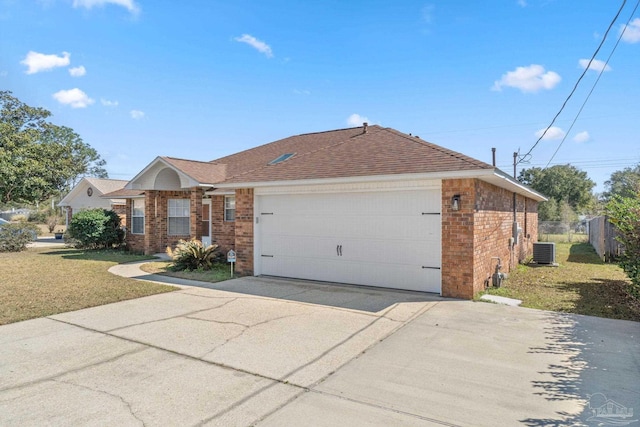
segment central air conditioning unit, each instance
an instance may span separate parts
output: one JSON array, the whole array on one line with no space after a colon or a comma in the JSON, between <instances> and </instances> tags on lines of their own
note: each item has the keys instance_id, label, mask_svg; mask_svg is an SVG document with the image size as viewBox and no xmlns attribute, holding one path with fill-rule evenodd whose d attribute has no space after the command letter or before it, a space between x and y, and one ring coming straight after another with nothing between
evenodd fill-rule
<instances>
[{"instance_id":1,"label":"central air conditioning unit","mask_svg":"<svg viewBox=\"0 0 640 427\"><path fill-rule=\"evenodd\" d=\"M556 250L554 242L537 242L533 244L533 261L538 264L547 264L551 265L555 264L555 258Z\"/></svg>"}]
</instances>

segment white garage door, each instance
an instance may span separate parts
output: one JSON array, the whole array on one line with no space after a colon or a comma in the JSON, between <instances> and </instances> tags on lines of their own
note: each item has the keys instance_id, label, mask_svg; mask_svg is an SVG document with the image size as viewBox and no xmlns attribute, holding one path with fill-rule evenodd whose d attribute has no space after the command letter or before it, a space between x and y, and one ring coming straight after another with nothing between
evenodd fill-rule
<instances>
[{"instance_id":1,"label":"white garage door","mask_svg":"<svg viewBox=\"0 0 640 427\"><path fill-rule=\"evenodd\" d=\"M256 263L260 263L259 273L267 275L441 293L441 205L440 190L425 190L349 193L268 195L258 196L256 202L258 221L255 228L258 236Z\"/></svg>"}]
</instances>

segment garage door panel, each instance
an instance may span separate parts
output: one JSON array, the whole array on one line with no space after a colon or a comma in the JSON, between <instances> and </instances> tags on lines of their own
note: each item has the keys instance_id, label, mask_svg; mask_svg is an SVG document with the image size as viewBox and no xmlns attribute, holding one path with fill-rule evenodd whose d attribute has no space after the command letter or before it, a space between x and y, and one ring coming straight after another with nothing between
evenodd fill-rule
<instances>
[{"instance_id":1,"label":"garage door panel","mask_svg":"<svg viewBox=\"0 0 640 427\"><path fill-rule=\"evenodd\" d=\"M262 258L263 274L275 276L351 284L439 293L441 280L440 270L435 268L424 268L420 266L383 263L363 262L350 263L339 260L282 256Z\"/></svg>"},{"instance_id":2,"label":"garage door panel","mask_svg":"<svg viewBox=\"0 0 640 427\"><path fill-rule=\"evenodd\" d=\"M357 240L343 239L340 244L341 248L341 258L345 261L374 261L378 263L388 264L411 265L421 265L440 266L441 253L440 243L436 241L408 240L396 239L398 240L379 239Z\"/></svg>"},{"instance_id":3,"label":"garage door panel","mask_svg":"<svg viewBox=\"0 0 640 427\"><path fill-rule=\"evenodd\" d=\"M423 190L386 192L298 194L260 196L258 201L260 220L256 230L259 234L258 260L261 274L316 280L435 292L440 292L441 237L440 190Z\"/></svg>"},{"instance_id":4,"label":"garage door panel","mask_svg":"<svg viewBox=\"0 0 640 427\"><path fill-rule=\"evenodd\" d=\"M345 238L378 238L435 240L439 241L441 237L439 227L440 215L431 215L427 216L419 215L384 216L364 215L347 215L330 219L325 216L313 215L307 216L276 213L276 214L261 217L262 226L265 230L264 235L274 235L333 237L338 239Z\"/></svg>"}]
</instances>

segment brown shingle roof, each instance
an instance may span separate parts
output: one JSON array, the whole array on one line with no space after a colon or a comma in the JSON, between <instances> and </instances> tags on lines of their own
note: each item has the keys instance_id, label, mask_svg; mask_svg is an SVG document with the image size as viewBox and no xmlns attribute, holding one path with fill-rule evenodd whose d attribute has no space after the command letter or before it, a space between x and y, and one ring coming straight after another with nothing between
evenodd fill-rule
<instances>
[{"instance_id":1,"label":"brown shingle roof","mask_svg":"<svg viewBox=\"0 0 640 427\"><path fill-rule=\"evenodd\" d=\"M222 164L213 164L209 162L196 161L163 156L162 159L183 172L200 183L216 183L224 181L226 177L226 165Z\"/></svg>"},{"instance_id":2,"label":"brown shingle roof","mask_svg":"<svg viewBox=\"0 0 640 427\"><path fill-rule=\"evenodd\" d=\"M426 173L494 169L490 165L472 158L389 128L383 128L379 126L369 126L367 132L363 134L363 128L354 128L337 131L295 136L225 158L214 161L215 163L232 160L232 164L228 166L228 176L224 183L255 182L331 178L418 173ZM294 151L296 155L281 163L271 165L267 164L280 155Z\"/></svg>"},{"instance_id":3,"label":"brown shingle roof","mask_svg":"<svg viewBox=\"0 0 640 427\"><path fill-rule=\"evenodd\" d=\"M167 157L161 159L202 184L226 184L332 178L342 178L366 176L484 170L494 170L492 166L472 158L389 128L371 125L365 133L363 127L351 128L293 136L208 162L196 161ZM276 164L269 164L282 154L295 153L291 158Z\"/></svg>"}]
</instances>

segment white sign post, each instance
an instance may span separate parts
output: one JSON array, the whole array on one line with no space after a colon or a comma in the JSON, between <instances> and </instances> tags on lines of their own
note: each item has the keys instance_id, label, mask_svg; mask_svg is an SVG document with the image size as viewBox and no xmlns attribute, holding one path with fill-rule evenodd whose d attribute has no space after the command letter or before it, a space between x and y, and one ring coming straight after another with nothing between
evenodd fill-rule
<instances>
[{"instance_id":1,"label":"white sign post","mask_svg":"<svg viewBox=\"0 0 640 427\"><path fill-rule=\"evenodd\" d=\"M236 252L233 250L229 250L227 254L227 262L231 263L231 278L233 278L234 264L236 261Z\"/></svg>"}]
</instances>

